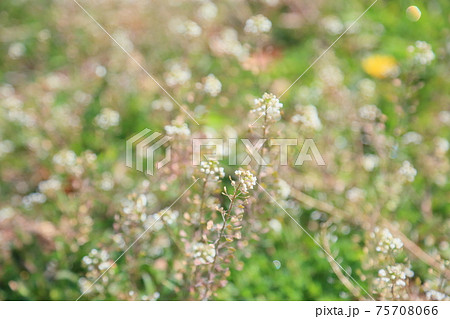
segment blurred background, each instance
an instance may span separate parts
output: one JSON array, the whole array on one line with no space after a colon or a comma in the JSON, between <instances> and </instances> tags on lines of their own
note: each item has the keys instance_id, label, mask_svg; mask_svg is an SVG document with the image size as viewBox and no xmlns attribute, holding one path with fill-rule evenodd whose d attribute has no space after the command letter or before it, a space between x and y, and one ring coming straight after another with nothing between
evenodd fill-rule
<instances>
[{"instance_id":1,"label":"blurred background","mask_svg":"<svg viewBox=\"0 0 450 319\"><path fill-rule=\"evenodd\" d=\"M93 300L169 300L202 299L202 283L195 285L187 280L192 269L201 269L189 247L199 203L204 201L212 224L222 220L212 209L216 201L225 205L219 191L230 182L227 176L221 178L223 185L203 191L197 184L170 210L172 218L147 234L94 285L90 285L145 228L145 219L170 205L199 173L189 162L190 137L232 137L255 138L265 134L261 123L255 125L254 100L271 91L284 104L279 118L270 125L269 137L313 138L327 165L319 168L310 162L300 167L267 167L257 176L266 188L330 253L376 299L420 299L443 300L449 298L449 205L450 67L450 2L443 0L379 0L315 63L317 59L374 1L358 0L313 1L301 0L200 0L180 1L120 0L78 1L88 14L74 0L1 0L0 9L0 300L75 300L90 286L83 298ZM223 300L352 300L369 298L360 287L346 277L325 254L271 199L255 189L247 203L241 231L234 238L232 257L227 257L210 299ZM125 140L145 128L174 136L172 163L152 177L125 166ZM386 273L399 276L391 286L383 284ZM222 163L228 176L238 169ZM276 155L276 150L266 149L266 156ZM303 77L290 88L291 84L307 69ZM253 162L249 169L259 171ZM177 103L187 110L194 120Z\"/></svg>"}]
</instances>

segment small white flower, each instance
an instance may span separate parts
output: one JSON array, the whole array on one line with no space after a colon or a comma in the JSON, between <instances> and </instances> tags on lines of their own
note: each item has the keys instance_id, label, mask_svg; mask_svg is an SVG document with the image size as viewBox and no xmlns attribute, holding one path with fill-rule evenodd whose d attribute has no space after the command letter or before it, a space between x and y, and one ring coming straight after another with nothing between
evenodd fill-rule
<instances>
[{"instance_id":1,"label":"small white flower","mask_svg":"<svg viewBox=\"0 0 450 319\"><path fill-rule=\"evenodd\" d=\"M359 188L355 187L353 187L346 192L346 198L352 202L358 202L364 199L365 195L365 191Z\"/></svg>"},{"instance_id":2,"label":"small white flower","mask_svg":"<svg viewBox=\"0 0 450 319\"><path fill-rule=\"evenodd\" d=\"M118 126L120 120L120 116L119 113L113 110L108 108L103 108L105 109L102 109L101 113L96 116L94 120L97 125L101 128L106 130L107 128Z\"/></svg>"},{"instance_id":3,"label":"small white flower","mask_svg":"<svg viewBox=\"0 0 450 319\"><path fill-rule=\"evenodd\" d=\"M382 114L380 110L374 105L364 105L366 106L362 106L359 110L359 116L365 120L374 121Z\"/></svg>"},{"instance_id":4,"label":"small white flower","mask_svg":"<svg viewBox=\"0 0 450 319\"><path fill-rule=\"evenodd\" d=\"M195 22L191 20L185 20L183 21L179 19L175 19L171 21L170 20L169 27L173 32L185 35L189 37L195 38L200 36L202 32L202 30L200 26Z\"/></svg>"},{"instance_id":5,"label":"small white flower","mask_svg":"<svg viewBox=\"0 0 450 319\"><path fill-rule=\"evenodd\" d=\"M210 21L214 19L217 16L218 10L217 6L212 2L208 0L203 0L197 12L197 16L201 19L205 21Z\"/></svg>"},{"instance_id":6,"label":"small white flower","mask_svg":"<svg viewBox=\"0 0 450 319\"><path fill-rule=\"evenodd\" d=\"M307 128L315 130L319 130L322 128L322 124L320 119L318 115L317 109L315 106L311 105L306 105L308 106L300 106L296 108L299 110L300 114L295 114L292 118L292 122L295 123L302 123L305 128Z\"/></svg>"},{"instance_id":7,"label":"small white flower","mask_svg":"<svg viewBox=\"0 0 450 319\"><path fill-rule=\"evenodd\" d=\"M191 77L191 72L188 67L184 64L180 63L172 63L169 67L168 71L165 75L165 80L167 84L168 85L172 87L179 85L182 85L189 81Z\"/></svg>"},{"instance_id":8,"label":"small white flower","mask_svg":"<svg viewBox=\"0 0 450 319\"><path fill-rule=\"evenodd\" d=\"M39 191L44 194L51 194L61 189L61 182L58 180L54 178L51 178L51 179L43 181L40 182L38 186Z\"/></svg>"},{"instance_id":9,"label":"small white flower","mask_svg":"<svg viewBox=\"0 0 450 319\"><path fill-rule=\"evenodd\" d=\"M77 157L75 153L71 150L63 150L55 154L53 158L53 162L57 165L64 167L70 167L76 165L77 159Z\"/></svg>"},{"instance_id":10,"label":"small white flower","mask_svg":"<svg viewBox=\"0 0 450 319\"><path fill-rule=\"evenodd\" d=\"M217 160L209 160L207 161L202 161L200 164L200 171L205 174L206 177L210 177L213 180L217 181L225 176L224 168L219 166L218 164L219 164Z\"/></svg>"},{"instance_id":11,"label":"small white flower","mask_svg":"<svg viewBox=\"0 0 450 319\"><path fill-rule=\"evenodd\" d=\"M173 110L173 102L166 98L161 98L163 99L156 100L152 102L152 108L155 110L163 110L169 112Z\"/></svg>"},{"instance_id":12,"label":"small white flower","mask_svg":"<svg viewBox=\"0 0 450 319\"><path fill-rule=\"evenodd\" d=\"M245 32L250 33L256 34L265 33L269 32L271 30L272 24L270 20L263 15L262 14L258 14L258 15L252 17L247 20L244 29Z\"/></svg>"},{"instance_id":13,"label":"small white flower","mask_svg":"<svg viewBox=\"0 0 450 319\"><path fill-rule=\"evenodd\" d=\"M166 132L166 134L171 136L175 135L184 136L189 136L191 133L186 123L184 123L180 125L171 124L173 125L166 125L164 128Z\"/></svg>"},{"instance_id":14,"label":"small white flower","mask_svg":"<svg viewBox=\"0 0 450 319\"><path fill-rule=\"evenodd\" d=\"M412 54L413 61L418 64L423 65L428 65L435 59L435 55L432 49L431 45L424 41L416 41L414 46L409 46L407 49L408 52Z\"/></svg>"},{"instance_id":15,"label":"small white flower","mask_svg":"<svg viewBox=\"0 0 450 319\"><path fill-rule=\"evenodd\" d=\"M264 93L262 97L254 100L254 108L250 111L253 113L258 113L258 117L264 117L267 122L271 122L278 121L281 117L281 109L283 105L275 95L271 93Z\"/></svg>"},{"instance_id":16,"label":"small white flower","mask_svg":"<svg viewBox=\"0 0 450 319\"><path fill-rule=\"evenodd\" d=\"M410 182L414 181L417 171L412 165L409 161L404 161L398 172L403 177L409 182Z\"/></svg>"},{"instance_id":17,"label":"small white flower","mask_svg":"<svg viewBox=\"0 0 450 319\"><path fill-rule=\"evenodd\" d=\"M47 198L44 194L40 193L32 193L28 195L24 197L23 196L22 202L25 207L25 208L30 209L33 204L42 204L46 202Z\"/></svg>"},{"instance_id":18,"label":"small white flower","mask_svg":"<svg viewBox=\"0 0 450 319\"><path fill-rule=\"evenodd\" d=\"M201 86L204 92L208 94L213 97L217 96L221 91L222 87L222 86L221 82L212 74L210 74L204 78L202 83Z\"/></svg>"},{"instance_id":19,"label":"small white flower","mask_svg":"<svg viewBox=\"0 0 450 319\"><path fill-rule=\"evenodd\" d=\"M419 144L421 143L423 139L421 135L419 133L411 131L406 133L402 136L402 142L405 144Z\"/></svg>"},{"instance_id":20,"label":"small white flower","mask_svg":"<svg viewBox=\"0 0 450 319\"><path fill-rule=\"evenodd\" d=\"M232 186L235 187L240 187L239 190L244 194L248 194L251 189L255 186L257 181L255 176L248 170L247 170L240 169L235 171L236 176L238 177L238 181L232 181Z\"/></svg>"},{"instance_id":21,"label":"small white flower","mask_svg":"<svg viewBox=\"0 0 450 319\"><path fill-rule=\"evenodd\" d=\"M249 50L247 46L241 44L238 39L238 32L231 28L227 28L223 30L217 35L212 37L210 41L210 46L213 51L218 54L223 54L235 56L239 61L244 61L248 58L249 54Z\"/></svg>"},{"instance_id":22,"label":"small white flower","mask_svg":"<svg viewBox=\"0 0 450 319\"><path fill-rule=\"evenodd\" d=\"M15 42L10 45L8 49L8 54L11 59L18 59L24 55L26 50L26 48L24 44L19 42Z\"/></svg>"},{"instance_id":23,"label":"small white flower","mask_svg":"<svg viewBox=\"0 0 450 319\"><path fill-rule=\"evenodd\" d=\"M379 158L377 155L372 154L364 155L364 156L362 160L362 165L365 170L369 172L373 171L379 164Z\"/></svg>"},{"instance_id":24,"label":"small white flower","mask_svg":"<svg viewBox=\"0 0 450 319\"><path fill-rule=\"evenodd\" d=\"M387 254L391 252L396 253L400 251L403 247L403 243L400 238L393 237L393 236L389 230L385 228L381 231L378 227L374 231L374 236L376 236L378 241L376 249L376 251L385 254Z\"/></svg>"},{"instance_id":25,"label":"small white flower","mask_svg":"<svg viewBox=\"0 0 450 319\"><path fill-rule=\"evenodd\" d=\"M209 264L213 262L216 254L214 245L210 244L200 243L194 243L192 247L192 252L196 263L201 264Z\"/></svg>"}]
</instances>

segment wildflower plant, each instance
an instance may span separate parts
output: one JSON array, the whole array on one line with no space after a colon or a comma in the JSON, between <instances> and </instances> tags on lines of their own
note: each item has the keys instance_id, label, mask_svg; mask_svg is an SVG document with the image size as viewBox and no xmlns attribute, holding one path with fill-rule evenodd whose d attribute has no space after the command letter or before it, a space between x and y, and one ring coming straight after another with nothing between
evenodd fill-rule
<instances>
[{"instance_id":1,"label":"wildflower plant","mask_svg":"<svg viewBox=\"0 0 450 319\"><path fill-rule=\"evenodd\" d=\"M2 25L0 93L0 300L304 300L449 300L448 192L450 165L448 154L450 115L448 108L448 45L445 22L450 3L440 0L432 9L421 8L428 20L409 20L402 2L374 3L368 15L356 22L357 12L340 12L361 2L356 0L327 2L271 0L257 1L128 1L100 7L93 3L80 3L84 11L70 1L54 2L45 21L35 14L45 7L42 3L19 7L10 0L1 3ZM170 153L170 161L150 176L125 165L126 140L146 128L171 139L153 154L157 158ZM195 164L192 139L246 138L246 149L236 149L236 159L246 159L244 164L226 162L232 146ZM316 165L310 150L300 166L290 159L306 140L313 140L326 165ZM285 147L288 159L284 165L277 160Z\"/></svg>"}]
</instances>

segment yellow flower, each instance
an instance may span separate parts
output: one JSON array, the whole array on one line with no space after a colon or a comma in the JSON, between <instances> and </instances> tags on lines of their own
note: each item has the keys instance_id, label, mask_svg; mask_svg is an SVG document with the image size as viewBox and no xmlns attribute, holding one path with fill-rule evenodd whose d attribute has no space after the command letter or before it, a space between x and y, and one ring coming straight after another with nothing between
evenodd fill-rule
<instances>
[{"instance_id":1,"label":"yellow flower","mask_svg":"<svg viewBox=\"0 0 450 319\"><path fill-rule=\"evenodd\" d=\"M362 61L362 66L365 72L374 77L381 79L394 75L398 72L398 66L396 61L394 57L385 55L373 55L366 58Z\"/></svg>"}]
</instances>

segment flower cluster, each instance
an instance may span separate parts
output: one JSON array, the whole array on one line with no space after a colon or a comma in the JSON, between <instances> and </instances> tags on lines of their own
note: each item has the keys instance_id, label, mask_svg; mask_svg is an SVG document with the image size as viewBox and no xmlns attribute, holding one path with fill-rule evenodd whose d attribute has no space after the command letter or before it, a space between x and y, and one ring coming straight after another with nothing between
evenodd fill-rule
<instances>
[{"instance_id":1,"label":"flower cluster","mask_svg":"<svg viewBox=\"0 0 450 319\"><path fill-rule=\"evenodd\" d=\"M237 182L233 180L232 185L233 187L237 187L237 185L241 185L240 186L239 190L244 194L248 194L251 189L256 185L257 181L255 176L248 170L247 170L240 169L235 171L236 176L238 177L238 181Z\"/></svg>"},{"instance_id":2,"label":"flower cluster","mask_svg":"<svg viewBox=\"0 0 450 319\"><path fill-rule=\"evenodd\" d=\"M262 98L258 98L254 100L254 108L250 112L257 113L259 117L264 116L267 122L274 121L278 121L281 117L281 109L283 105L275 95L271 93L264 93Z\"/></svg>"},{"instance_id":3,"label":"flower cluster","mask_svg":"<svg viewBox=\"0 0 450 319\"><path fill-rule=\"evenodd\" d=\"M169 65L169 69L167 73L165 73L165 80L167 84L171 87L177 86L178 85L182 85L186 83L190 80L191 76L191 72L189 68L184 64L175 62Z\"/></svg>"},{"instance_id":4,"label":"flower cluster","mask_svg":"<svg viewBox=\"0 0 450 319\"><path fill-rule=\"evenodd\" d=\"M92 249L87 256L82 257L82 264L87 270L85 277L81 277L78 282L80 289L83 293L91 293L95 291L100 292L104 292L106 286L110 280L111 272L105 273L100 279L99 276L101 275L114 263L107 251L102 249L103 250ZM99 278L98 282L91 286L92 284L97 278Z\"/></svg>"},{"instance_id":5,"label":"flower cluster","mask_svg":"<svg viewBox=\"0 0 450 319\"><path fill-rule=\"evenodd\" d=\"M120 116L119 113L113 110L108 108L104 108L99 115L96 116L94 120L97 125L101 128L106 130L107 129L111 127L118 126L120 120Z\"/></svg>"},{"instance_id":6,"label":"flower cluster","mask_svg":"<svg viewBox=\"0 0 450 319\"><path fill-rule=\"evenodd\" d=\"M398 172L405 180L409 182L413 182L417 173L417 171L409 161L404 161Z\"/></svg>"},{"instance_id":7,"label":"flower cluster","mask_svg":"<svg viewBox=\"0 0 450 319\"><path fill-rule=\"evenodd\" d=\"M209 160L207 161L202 161L199 166L201 166L200 171L205 174L206 178L212 178L212 180L218 181L219 179L224 177L225 175L224 168L219 166L219 164L217 160Z\"/></svg>"},{"instance_id":8,"label":"flower cluster","mask_svg":"<svg viewBox=\"0 0 450 319\"><path fill-rule=\"evenodd\" d=\"M296 108L300 111L300 114L295 114L292 118L292 122L295 123L302 123L305 128L315 130L319 130L322 128L322 124L320 119L318 115L317 109L315 106L311 105L306 105L308 106L300 106Z\"/></svg>"},{"instance_id":9,"label":"flower cluster","mask_svg":"<svg viewBox=\"0 0 450 319\"><path fill-rule=\"evenodd\" d=\"M380 269L378 273L379 280L386 285L386 287L390 289L394 286L405 287L406 285L406 279L414 276L414 272L408 267L403 264L396 264L394 265L389 265L384 269Z\"/></svg>"},{"instance_id":10,"label":"flower cluster","mask_svg":"<svg viewBox=\"0 0 450 319\"><path fill-rule=\"evenodd\" d=\"M213 262L216 254L214 245L210 244L208 244L197 242L199 243L194 243L192 246L192 252L194 260L194 263L197 265L204 264L208 264Z\"/></svg>"},{"instance_id":11,"label":"flower cluster","mask_svg":"<svg viewBox=\"0 0 450 319\"><path fill-rule=\"evenodd\" d=\"M175 19L171 21L169 26L170 28L174 33L178 33L193 38L199 37L201 35L202 31L201 27L195 22L191 20L185 20Z\"/></svg>"},{"instance_id":12,"label":"flower cluster","mask_svg":"<svg viewBox=\"0 0 450 319\"><path fill-rule=\"evenodd\" d=\"M364 155L362 161L362 165L365 170L369 172L372 172L377 166L378 168L379 162L380 160L378 156L373 154L366 154L368 155Z\"/></svg>"},{"instance_id":13,"label":"flower cluster","mask_svg":"<svg viewBox=\"0 0 450 319\"><path fill-rule=\"evenodd\" d=\"M424 41L416 41L414 46L408 46L407 50L412 56L414 62L421 65L428 65L435 59L435 55L432 49L431 45Z\"/></svg>"},{"instance_id":14,"label":"flower cluster","mask_svg":"<svg viewBox=\"0 0 450 319\"><path fill-rule=\"evenodd\" d=\"M360 106L358 113L361 118L370 121L374 121L382 114L378 107L374 105L365 105L361 107Z\"/></svg>"},{"instance_id":15,"label":"flower cluster","mask_svg":"<svg viewBox=\"0 0 450 319\"><path fill-rule=\"evenodd\" d=\"M248 47L242 44L241 43L238 38L238 32L231 28L226 28L211 39L210 44L211 49L218 54L222 55L223 54L235 56L238 60L242 61L246 60L249 55L249 51Z\"/></svg>"},{"instance_id":16,"label":"flower cluster","mask_svg":"<svg viewBox=\"0 0 450 319\"><path fill-rule=\"evenodd\" d=\"M262 14L258 14L258 15L252 17L247 20L245 24L244 31L248 33L258 34L265 33L269 32L271 30L272 24L270 20Z\"/></svg>"},{"instance_id":17,"label":"flower cluster","mask_svg":"<svg viewBox=\"0 0 450 319\"><path fill-rule=\"evenodd\" d=\"M58 179L54 178L51 178L51 179L43 181L40 182L38 186L39 191L42 193L47 195L52 194L61 189L61 183Z\"/></svg>"},{"instance_id":18,"label":"flower cluster","mask_svg":"<svg viewBox=\"0 0 450 319\"><path fill-rule=\"evenodd\" d=\"M199 84L199 87L206 93L213 97L215 97L220 93L222 89L222 85L220 81L212 74L210 74L204 78L202 82L202 83Z\"/></svg>"},{"instance_id":19,"label":"flower cluster","mask_svg":"<svg viewBox=\"0 0 450 319\"><path fill-rule=\"evenodd\" d=\"M403 243L400 239L393 236L387 228L380 230L377 226L371 236L377 240L376 251L385 254L394 253L398 253L403 247Z\"/></svg>"},{"instance_id":20,"label":"flower cluster","mask_svg":"<svg viewBox=\"0 0 450 319\"><path fill-rule=\"evenodd\" d=\"M172 101L167 98L163 98L161 99L160 99L153 101L151 105L154 110L163 110L169 112L173 110L173 105Z\"/></svg>"},{"instance_id":21,"label":"flower cluster","mask_svg":"<svg viewBox=\"0 0 450 319\"><path fill-rule=\"evenodd\" d=\"M25 208L29 209L35 204L42 204L46 202L47 198L44 194L35 192L37 193L32 193L28 195L23 197L22 202Z\"/></svg>"},{"instance_id":22,"label":"flower cluster","mask_svg":"<svg viewBox=\"0 0 450 319\"><path fill-rule=\"evenodd\" d=\"M189 136L191 133L186 123L184 123L180 125L166 125L164 128L166 132L166 134L171 136L175 135L184 136Z\"/></svg>"},{"instance_id":23,"label":"flower cluster","mask_svg":"<svg viewBox=\"0 0 450 319\"><path fill-rule=\"evenodd\" d=\"M155 221L160 219L164 221L166 224L170 225L174 224L179 215L179 212L176 210L172 210L169 208L165 208L152 216L152 217Z\"/></svg>"},{"instance_id":24,"label":"flower cluster","mask_svg":"<svg viewBox=\"0 0 450 319\"><path fill-rule=\"evenodd\" d=\"M207 0L201 0L201 4L197 11L197 16L202 20L206 21L210 21L214 19L217 16L218 10L217 6L211 1Z\"/></svg>"}]
</instances>

